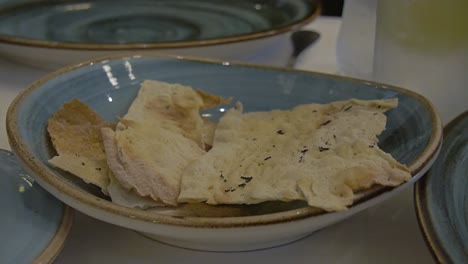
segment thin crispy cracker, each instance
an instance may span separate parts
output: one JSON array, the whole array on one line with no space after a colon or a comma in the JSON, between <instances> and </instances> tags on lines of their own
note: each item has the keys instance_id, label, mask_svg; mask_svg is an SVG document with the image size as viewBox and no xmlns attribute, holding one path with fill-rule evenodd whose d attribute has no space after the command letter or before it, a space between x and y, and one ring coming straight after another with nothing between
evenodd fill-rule
<instances>
[{"instance_id":1,"label":"thin crispy cracker","mask_svg":"<svg viewBox=\"0 0 468 264\"><path fill-rule=\"evenodd\" d=\"M331 211L345 210L353 202L354 192L368 188L375 184L394 186L408 180L411 176L407 169L377 147L377 136L384 130L386 122L385 111L398 105L396 100L380 100L372 101L350 100L323 105L313 104L298 106L291 110L264 112L242 113L241 107L229 110L221 119L217 127L213 147L210 151L192 163L184 170L178 202L206 202L210 204L253 204L268 201L282 201L305 200L312 206Z\"/></svg>"},{"instance_id":2,"label":"thin crispy cracker","mask_svg":"<svg viewBox=\"0 0 468 264\"><path fill-rule=\"evenodd\" d=\"M79 177L85 181L94 184L101 188L104 193L107 193L107 187L109 183L108 170L104 148L102 141L101 128L105 127L114 128L114 124L106 121L85 104L76 99L67 103L49 119L47 129L54 147L58 155L49 160L51 164L61 169L69 172Z\"/></svg>"},{"instance_id":3,"label":"thin crispy cracker","mask_svg":"<svg viewBox=\"0 0 468 264\"><path fill-rule=\"evenodd\" d=\"M180 188L180 177L183 169L192 161L205 153L204 130L204 124L199 112L203 109L214 106L217 102L225 102L221 97L197 92L190 87L177 84L173 84L157 81L146 81L142 83L137 97L130 107L128 112L120 121L115 132L109 129L102 129L108 163L116 178L126 190L135 192L144 197L149 197L156 201L171 205L177 205L177 199Z\"/></svg>"}]
</instances>

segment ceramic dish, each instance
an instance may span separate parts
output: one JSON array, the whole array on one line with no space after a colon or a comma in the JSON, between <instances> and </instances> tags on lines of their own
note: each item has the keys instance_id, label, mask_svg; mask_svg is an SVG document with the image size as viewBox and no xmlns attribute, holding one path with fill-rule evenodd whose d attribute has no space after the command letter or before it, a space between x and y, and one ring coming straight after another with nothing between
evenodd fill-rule
<instances>
[{"instance_id":1,"label":"ceramic dish","mask_svg":"<svg viewBox=\"0 0 468 264\"><path fill-rule=\"evenodd\" d=\"M79 65L62 69L36 82L14 100L7 115L7 129L11 146L29 171L36 177L38 182L64 202L85 213L104 221L144 232L164 242L184 247L208 250L245 250L263 248L290 242L321 228L337 222L390 197L419 178L429 167L437 154L441 139L441 123L430 103L420 95L403 89L330 75L277 68L157 55L147 56L118 57L83 63ZM380 138L380 146L401 162L408 165L413 175L411 181L397 188L377 188L362 194L356 204L346 211L331 213L324 213L300 203L271 203L241 207L247 216L225 215L221 217L212 215L210 210L192 212L182 209L176 210L183 215L168 215L172 212L153 212L127 208L114 204L103 198L96 189L47 165L46 161L51 157L51 146L45 129L48 119L64 102L77 98L85 102L107 119L112 120L123 115L134 98L141 82L146 79L154 79L185 84L210 92L243 101L245 111L253 111L290 108L299 104L312 102L321 103L352 98L370 99L399 98L399 108L389 111L387 128ZM214 109L209 112L216 118L224 109Z\"/></svg>"},{"instance_id":2,"label":"ceramic dish","mask_svg":"<svg viewBox=\"0 0 468 264\"><path fill-rule=\"evenodd\" d=\"M0 235L4 240L0 248L0 263L51 263L61 250L69 232L72 222L72 210L55 198L34 182L24 171L13 154L11 152L0 149L0 208L2 208L2 217L0 217Z\"/></svg>"},{"instance_id":3,"label":"ceramic dish","mask_svg":"<svg viewBox=\"0 0 468 264\"><path fill-rule=\"evenodd\" d=\"M468 111L456 118L445 127L444 132L444 143L439 157L429 172L419 181L415 184L415 202L419 223L427 243L434 257L438 262L445 263L468 263L468 202L467 198L468 190Z\"/></svg>"},{"instance_id":4,"label":"ceramic dish","mask_svg":"<svg viewBox=\"0 0 468 264\"><path fill-rule=\"evenodd\" d=\"M120 0L116 1L106 0L95 1L75 0L64 0L54 1L45 1L32 1L15 5L11 4L0 10L0 52L12 59L40 67L53 68L120 51L135 51L139 52L161 50L166 53L198 56L229 60L253 60L269 50L269 56L263 56L265 60L278 54L283 54L279 61L285 61L290 54L285 48L289 41L286 33L313 20L319 13L318 0L255 1L249 0L231 0L227 1L205 0L198 1L180 0Z\"/></svg>"}]
</instances>

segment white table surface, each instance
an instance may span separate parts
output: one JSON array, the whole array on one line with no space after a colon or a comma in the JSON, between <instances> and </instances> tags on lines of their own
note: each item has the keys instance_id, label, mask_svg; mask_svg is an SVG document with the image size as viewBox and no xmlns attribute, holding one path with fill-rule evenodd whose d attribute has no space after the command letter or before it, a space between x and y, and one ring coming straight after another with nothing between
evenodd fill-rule
<instances>
[{"instance_id":1,"label":"white table surface","mask_svg":"<svg viewBox=\"0 0 468 264\"><path fill-rule=\"evenodd\" d=\"M74 224L65 247L54 263L81 263L193 263L266 263L270 264L283 263L429 263L433 261L420 233L413 205L412 188L408 188L400 194L378 206L364 211L345 221L315 233L306 238L291 244L270 249L237 253L223 253L205 252L182 249L150 240L130 230L102 222L80 213L76 211ZM336 72L335 57L335 43L341 20L330 18L320 18L305 27L317 30L322 34L319 42L306 50L298 61L297 68L332 73ZM32 82L47 73L45 71L31 68L0 59L0 148L9 149L5 128L5 117L8 106L15 96Z\"/></svg>"}]
</instances>

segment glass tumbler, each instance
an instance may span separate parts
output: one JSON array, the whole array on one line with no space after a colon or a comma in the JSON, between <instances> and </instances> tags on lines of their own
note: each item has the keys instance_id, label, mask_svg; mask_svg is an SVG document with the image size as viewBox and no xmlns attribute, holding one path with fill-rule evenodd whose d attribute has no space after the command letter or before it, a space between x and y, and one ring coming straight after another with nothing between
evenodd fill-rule
<instances>
[{"instance_id":1,"label":"glass tumbler","mask_svg":"<svg viewBox=\"0 0 468 264\"><path fill-rule=\"evenodd\" d=\"M380 82L401 86L419 93L429 99L436 107L444 124L468 108L468 0L448 0L444 1L430 0L379 0L376 15L376 28L373 71L373 79Z\"/></svg>"}]
</instances>

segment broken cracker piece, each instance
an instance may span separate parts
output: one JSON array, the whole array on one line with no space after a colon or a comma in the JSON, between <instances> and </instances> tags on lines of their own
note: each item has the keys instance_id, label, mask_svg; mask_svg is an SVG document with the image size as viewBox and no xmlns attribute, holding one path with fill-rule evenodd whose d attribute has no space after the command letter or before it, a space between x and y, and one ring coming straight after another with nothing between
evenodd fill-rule
<instances>
[{"instance_id":1,"label":"broken cracker piece","mask_svg":"<svg viewBox=\"0 0 468 264\"><path fill-rule=\"evenodd\" d=\"M65 104L49 119L47 129L54 147L58 155L49 160L50 164L56 167L69 172L79 177L88 183L91 183L101 188L104 193L107 193L107 187L109 183L108 170L104 148L102 141L101 128L105 127L110 128L114 128L115 124L106 121L85 104L75 98L73 100Z\"/></svg>"}]
</instances>

